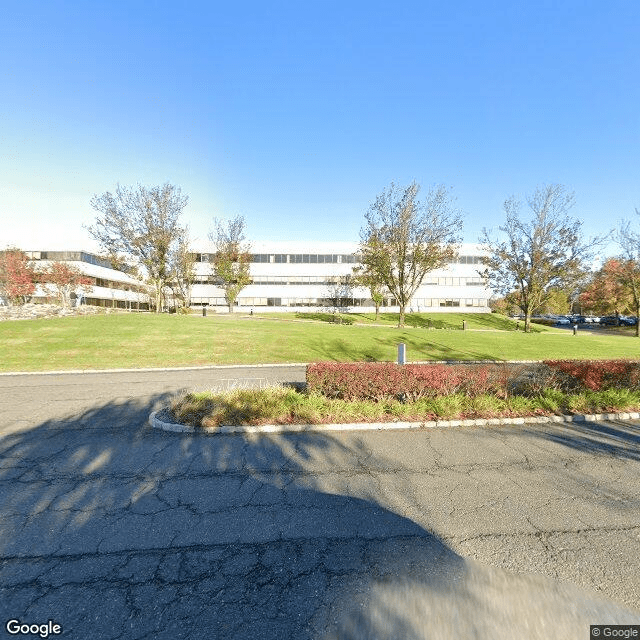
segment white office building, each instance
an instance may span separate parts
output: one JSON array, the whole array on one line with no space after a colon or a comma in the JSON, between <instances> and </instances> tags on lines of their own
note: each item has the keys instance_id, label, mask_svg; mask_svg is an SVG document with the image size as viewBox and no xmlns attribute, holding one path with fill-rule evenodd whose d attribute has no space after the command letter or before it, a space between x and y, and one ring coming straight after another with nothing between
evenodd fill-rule
<instances>
[{"instance_id":1,"label":"white office building","mask_svg":"<svg viewBox=\"0 0 640 640\"><path fill-rule=\"evenodd\" d=\"M368 289L353 286L345 282L358 264L357 244L345 242L254 242L250 251L252 258L250 269L252 283L244 288L238 296L236 310L261 312L274 311L314 311L339 308L344 311L373 312L375 308ZM406 311L429 312L488 312L491 295L479 273L482 269L480 246L473 244L462 244L456 261L427 275ZM149 310L148 288L131 274L112 268L109 262L91 253L82 251L26 251L27 256L43 269L52 261L67 261L88 277L91 283L88 291L76 293L74 303L133 310ZM213 273L214 246L209 242L196 246L195 281L192 288L191 306L224 313L228 310L222 289ZM34 301L53 301L53 294L50 288L39 284L33 297ZM385 311L398 311L396 300L387 292L383 305ZM171 307L171 297L169 293L166 303Z\"/></svg>"},{"instance_id":2,"label":"white office building","mask_svg":"<svg viewBox=\"0 0 640 640\"><path fill-rule=\"evenodd\" d=\"M374 306L367 288L338 286L339 282L351 274L358 261L356 243L338 242L262 242L251 244L251 274L253 282L242 290L238 297L237 310L274 311L305 311L325 309L335 305L336 295L340 300L340 307L365 312L374 311ZM490 312L488 302L491 295L479 273L482 269L480 246L473 244L463 244L460 248L459 257L444 268L429 273L415 294L407 311L432 312ZM214 249L213 244L203 244L196 247L196 279L192 291L192 306L199 307L206 306L222 312L227 309L223 291L216 283L212 264ZM389 293L385 298L384 311L398 311L396 302Z\"/></svg>"},{"instance_id":3,"label":"white office building","mask_svg":"<svg viewBox=\"0 0 640 640\"><path fill-rule=\"evenodd\" d=\"M132 275L113 268L109 262L94 254L83 251L25 251L28 258L36 265L37 269L41 271L45 269L53 262L67 262L78 270L91 282L86 292L79 287L72 295L72 305L84 304L89 305L132 310L147 310L149 306L147 287L138 279ZM55 291L44 283L36 285L36 290L32 298L36 302L55 302Z\"/></svg>"}]
</instances>

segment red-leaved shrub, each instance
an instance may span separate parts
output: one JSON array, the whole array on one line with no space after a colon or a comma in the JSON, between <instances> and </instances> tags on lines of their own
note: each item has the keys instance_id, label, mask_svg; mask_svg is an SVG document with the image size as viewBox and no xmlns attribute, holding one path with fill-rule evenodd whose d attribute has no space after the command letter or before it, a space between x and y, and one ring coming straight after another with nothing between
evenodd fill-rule
<instances>
[{"instance_id":1,"label":"red-leaved shrub","mask_svg":"<svg viewBox=\"0 0 640 640\"><path fill-rule=\"evenodd\" d=\"M595 391L603 390L611 388L627 388L633 390L640 388L640 362L636 361L622 360L596 361L598 360L584 361L560 360L556 361L545 361L545 364L553 370L565 375L554 378L558 387L575 386Z\"/></svg>"},{"instance_id":2,"label":"red-leaved shrub","mask_svg":"<svg viewBox=\"0 0 640 640\"><path fill-rule=\"evenodd\" d=\"M598 390L617 388L640 389L640 362L620 360L612 361L569 361L565 360L540 363L441 364L400 365L393 363L344 363L324 362L308 365L306 377L308 390L332 398L352 400L382 400L388 398L407 400L463 393L469 396L492 394L502 397L509 395L537 395L550 388L572 393L583 389Z\"/></svg>"},{"instance_id":3,"label":"red-leaved shrub","mask_svg":"<svg viewBox=\"0 0 640 640\"><path fill-rule=\"evenodd\" d=\"M399 365L392 363L338 363L325 362L308 365L306 378L308 390L330 397L344 399L377 400L392 397L408 400L460 393L474 396L491 392L500 392L505 383L503 375L497 375L489 365L455 365L437 364L415 365Z\"/></svg>"}]
</instances>

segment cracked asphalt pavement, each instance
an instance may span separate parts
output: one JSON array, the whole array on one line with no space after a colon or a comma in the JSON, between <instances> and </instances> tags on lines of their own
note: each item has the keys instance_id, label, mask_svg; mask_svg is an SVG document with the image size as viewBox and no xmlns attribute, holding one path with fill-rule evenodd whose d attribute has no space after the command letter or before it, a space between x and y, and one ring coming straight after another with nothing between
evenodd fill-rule
<instances>
[{"instance_id":1,"label":"cracked asphalt pavement","mask_svg":"<svg viewBox=\"0 0 640 640\"><path fill-rule=\"evenodd\" d=\"M64 638L129 639L310 639L589 638L589 624L640 624L640 422L622 422L394 431L211 436L168 433L151 429L146 419L180 389L263 384L264 380L303 381L303 367L197 371L1 376L0 384L0 637L40 637L9 634L5 621L17 620L22 624L59 623Z\"/></svg>"}]
</instances>

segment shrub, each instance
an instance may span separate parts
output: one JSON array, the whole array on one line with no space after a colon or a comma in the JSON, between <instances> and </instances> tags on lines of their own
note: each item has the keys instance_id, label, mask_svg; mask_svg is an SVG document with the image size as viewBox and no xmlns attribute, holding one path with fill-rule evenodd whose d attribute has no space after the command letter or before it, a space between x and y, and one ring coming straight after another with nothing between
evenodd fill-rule
<instances>
[{"instance_id":1,"label":"shrub","mask_svg":"<svg viewBox=\"0 0 640 640\"><path fill-rule=\"evenodd\" d=\"M538 397L548 391L576 393L586 390L596 391L610 389L640 390L640 361L548 361L536 364L451 364L398 365L394 363L318 363L307 366L307 389L329 398L378 401L393 398L406 402L457 394L473 397L489 395L504 399L514 396ZM548 397L549 407L553 407L553 400Z\"/></svg>"},{"instance_id":2,"label":"shrub","mask_svg":"<svg viewBox=\"0 0 640 640\"><path fill-rule=\"evenodd\" d=\"M554 387L566 391L572 391L586 389L593 391L609 389L626 389L635 390L640 389L640 362L636 361L622 360L598 361L559 361L545 361L546 365L554 372L550 382Z\"/></svg>"},{"instance_id":3,"label":"shrub","mask_svg":"<svg viewBox=\"0 0 640 640\"><path fill-rule=\"evenodd\" d=\"M399 365L392 363L316 363L308 366L306 377L308 390L312 393L319 393L329 398L369 400L380 401L387 398L395 398L405 401L414 401L424 397L448 396L457 393L473 396L489 393L506 394L506 378L500 367L485 365L447 365L443 364L413 365Z\"/></svg>"}]
</instances>

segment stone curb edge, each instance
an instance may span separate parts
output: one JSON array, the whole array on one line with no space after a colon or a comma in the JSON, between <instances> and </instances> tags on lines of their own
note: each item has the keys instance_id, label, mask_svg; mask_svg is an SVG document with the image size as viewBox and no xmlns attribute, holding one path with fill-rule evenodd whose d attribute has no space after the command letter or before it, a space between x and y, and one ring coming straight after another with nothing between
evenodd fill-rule
<instances>
[{"instance_id":1,"label":"stone curb edge","mask_svg":"<svg viewBox=\"0 0 640 640\"><path fill-rule=\"evenodd\" d=\"M217 428L208 427L197 428L181 424L164 422L157 417L158 412L152 412L149 417L149 422L153 428L171 432L186 433L201 433L211 435L291 433L311 432L354 431L411 429L468 426L489 426L535 424L595 422L603 420L640 420L640 412L628 412L592 414L541 416L534 416L510 418L470 419L460 420L445 420L414 422L364 423L326 424L303 424L244 426L222 425Z\"/></svg>"},{"instance_id":2,"label":"stone curb edge","mask_svg":"<svg viewBox=\"0 0 640 640\"><path fill-rule=\"evenodd\" d=\"M49 371L32 371L0 372L0 376L56 375L71 374L94 374L117 373L143 373L173 371L200 371L222 369L255 368L275 368L298 367L306 367L308 363L278 363L274 364L245 364L191 366L155 368L129 368L95 369L57 370Z\"/></svg>"},{"instance_id":3,"label":"stone curb edge","mask_svg":"<svg viewBox=\"0 0 640 640\"><path fill-rule=\"evenodd\" d=\"M268 363L266 364L245 364L211 365L171 367L123 368L99 369L78 369L43 371L26 371L0 372L0 376L39 375L84 374L125 373L145 373L149 372L205 370L246 368L272 368L305 367L312 363ZM536 360L517 360L507 361L485 360L442 360L440 361L407 361L407 364L534 364L542 361Z\"/></svg>"}]
</instances>

